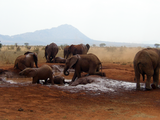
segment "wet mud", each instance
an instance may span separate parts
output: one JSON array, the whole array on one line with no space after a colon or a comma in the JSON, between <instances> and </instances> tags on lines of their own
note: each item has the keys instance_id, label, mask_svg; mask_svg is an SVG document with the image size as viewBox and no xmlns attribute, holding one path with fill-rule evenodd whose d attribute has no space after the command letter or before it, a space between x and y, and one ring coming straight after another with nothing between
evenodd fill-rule
<instances>
[{"instance_id":1,"label":"wet mud","mask_svg":"<svg viewBox=\"0 0 160 120\"><path fill-rule=\"evenodd\" d=\"M160 117L159 113L160 105L160 95L159 97L160 88L148 91L144 90L145 83L141 79L141 89L136 91L136 84L134 80L134 70L132 65L123 65L119 64L103 63L102 71L106 73L106 77L94 76L85 76L85 74L82 74L84 80L90 80L87 84L83 82L79 82L77 85L71 86L67 83L64 85L53 85L49 84L47 85L43 85L43 81L41 84L32 84L32 78L27 77L18 75L19 71L13 69L12 65L6 67L1 65L1 69L5 70L5 72L0 73L0 104L1 102L0 111L0 119L27 119L33 119L37 120L40 119L44 120L49 119L63 119L76 120L86 119L90 118L91 120L100 119L104 119L115 120L119 119L137 120L150 119L155 120ZM63 70L64 64L52 63L47 63L47 64L51 66L55 75L64 77L66 82L70 82L74 72L73 68L70 71L70 76L63 76ZM39 67L40 66L46 63L39 63Z\"/></svg>"}]
</instances>

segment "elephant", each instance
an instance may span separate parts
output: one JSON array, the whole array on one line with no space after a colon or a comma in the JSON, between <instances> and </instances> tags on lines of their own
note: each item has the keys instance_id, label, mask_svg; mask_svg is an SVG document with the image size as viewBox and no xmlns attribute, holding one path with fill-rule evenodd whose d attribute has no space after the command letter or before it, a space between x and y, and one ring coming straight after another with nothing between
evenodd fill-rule
<instances>
[{"instance_id":1,"label":"elephant","mask_svg":"<svg viewBox=\"0 0 160 120\"><path fill-rule=\"evenodd\" d=\"M53 63L65 63L66 61L66 59L61 57L55 57L53 61Z\"/></svg>"},{"instance_id":2,"label":"elephant","mask_svg":"<svg viewBox=\"0 0 160 120\"><path fill-rule=\"evenodd\" d=\"M90 45L88 44L84 45L84 44L73 45L72 43L72 45L68 47L68 54L66 56L67 59L70 54L74 55L79 54L87 54L88 51L90 47Z\"/></svg>"},{"instance_id":3,"label":"elephant","mask_svg":"<svg viewBox=\"0 0 160 120\"><path fill-rule=\"evenodd\" d=\"M86 84L95 82L95 81L87 76L85 77L83 77L79 78L75 81L70 84L70 86L76 86L80 84L86 85Z\"/></svg>"},{"instance_id":4,"label":"elephant","mask_svg":"<svg viewBox=\"0 0 160 120\"><path fill-rule=\"evenodd\" d=\"M144 49L140 51L135 55L133 63L134 65L135 79L137 83L136 85L136 89L140 89L140 76L141 74L143 78L143 82L145 80L145 76L146 74L147 78L145 85L145 89L147 90L151 90L150 81L151 81L151 77L153 77L153 81L152 88L156 88L158 87L159 79L159 75L160 59L160 50L155 48L148 48Z\"/></svg>"},{"instance_id":5,"label":"elephant","mask_svg":"<svg viewBox=\"0 0 160 120\"><path fill-rule=\"evenodd\" d=\"M34 66L34 62L37 68L38 68L37 62L38 62L37 54L32 52L28 52L30 53L24 53L24 55L21 55L17 57L14 64L14 68L17 69L23 70L28 67L29 67L33 68Z\"/></svg>"},{"instance_id":6,"label":"elephant","mask_svg":"<svg viewBox=\"0 0 160 120\"><path fill-rule=\"evenodd\" d=\"M78 54L71 57L67 59L65 64L63 72L65 76L69 75L68 69L72 68L75 69L74 76L73 74L72 82L74 82L76 78L80 78L81 77L81 73L84 72L88 73L90 75L96 75L105 76L105 73L102 72L102 65L100 61L97 56L91 53L87 54L80 55ZM101 72L99 71L100 67L101 65Z\"/></svg>"},{"instance_id":7,"label":"elephant","mask_svg":"<svg viewBox=\"0 0 160 120\"><path fill-rule=\"evenodd\" d=\"M68 58L69 55L68 50L69 46L66 46L64 49L64 58Z\"/></svg>"},{"instance_id":8,"label":"elephant","mask_svg":"<svg viewBox=\"0 0 160 120\"><path fill-rule=\"evenodd\" d=\"M33 77L33 81L32 82L33 84L38 83L39 83L39 80L45 80L45 83L47 83L47 79L49 78L49 79L53 85L54 83L53 79L53 75L52 68L48 65L45 64L40 67L38 68L25 68L23 71L19 72L19 75L24 75L29 77Z\"/></svg>"},{"instance_id":9,"label":"elephant","mask_svg":"<svg viewBox=\"0 0 160 120\"><path fill-rule=\"evenodd\" d=\"M57 54L59 49L57 45L55 43L51 43L51 44L46 46L45 49L45 57L47 61L45 61L51 63L53 59L54 59Z\"/></svg>"},{"instance_id":10,"label":"elephant","mask_svg":"<svg viewBox=\"0 0 160 120\"><path fill-rule=\"evenodd\" d=\"M54 84L58 84L63 85L66 83L64 77L58 76L54 76L53 78ZM51 83L51 80L48 80L48 83Z\"/></svg>"}]
</instances>

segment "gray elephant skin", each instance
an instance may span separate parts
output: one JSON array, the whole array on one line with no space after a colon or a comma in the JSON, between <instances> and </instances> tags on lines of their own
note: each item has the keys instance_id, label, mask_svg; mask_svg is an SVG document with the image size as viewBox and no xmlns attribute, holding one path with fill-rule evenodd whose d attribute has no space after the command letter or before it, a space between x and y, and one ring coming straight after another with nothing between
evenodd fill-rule
<instances>
[{"instance_id":1,"label":"gray elephant skin","mask_svg":"<svg viewBox=\"0 0 160 120\"><path fill-rule=\"evenodd\" d=\"M46 46L45 49L45 57L47 61L47 62L51 63L53 59L54 59L57 54L59 49L57 45L55 43L51 43L51 44Z\"/></svg>"},{"instance_id":2,"label":"gray elephant skin","mask_svg":"<svg viewBox=\"0 0 160 120\"><path fill-rule=\"evenodd\" d=\"M142 75L144 81L145 80L145 76L146 74L147 78L145 85L146 90L150 90L151 88L150 84L151 78L152 77L153 77L153 81L152 88L156 88L158 87L159 79L159 75L160 59L160 50L155 48L147 48L145 49L144 49L140 51L136 54L133 62L134 66L135 75L135 79L137 83L136 85L136 89L140 89L140 75Z\"/></svg>"},{"instance_id":3,"label":"gray elephant skin","mask_svg":"<svg viewBox=\"0 0 160 120\"><path fill-rule=\"evenodd\" d=\"M32 82L33 84L38 83L39 83L39 80L45 80L45 83L47 83L47 79L49 78L49 79L53 85L54 83L53 79L53 75L52 68L48 65L44 65L38 68L27 68L20 72L19 75L24 75L29 77L33 77L33 81Z\"/></svg>"},{"instance_id":4,"label":"gray elephant skin","mask_svg":"<svg viewBox=\"0 0 160 120\"><path fill-rule=\"evenodd\" d=\"M14 66L15 69L18 69L23 70L28 67L33 68L34 66L34 62L37 68L38 68L37 62L38 62L37 54L32 52L27 52L25 53L23 54L25 55L18 56L15 61Z\"/></svg>"},{"instance_id":5,"label":"gray elephant skin","mask_svg":"<svg viewBox=\"0 0 160 120\"><path fill-rule=\"evenodd\" d=\"M90 45L88 44L84 45L84 44L73 45L72 43L72 45L68 47L68 52L66 52L65 51L64 56L66 56L67 59L69 55L83 54L87 54L88 51L90 47ZM67 51L67 48L63 49L65 50L66 49ZM66 54L65 55L65 53L66 53Z\"/></svg>"},{"instance_id":6,"label":"gray elephant skin","mask_svg":"<svg viewBox=\"0 0 160 120\"><path fill-rule=\"evenodd\" d=\"M105 73L99 71L100 67L101 66L102 66L100 61L96 55L89 53L91 54L75 55L67 59L64 67L64 72L63 70L64 75L69 75L68 69L72 68L75 69L74 76L73 74L72 82L75 81L76 78L80 78L81 77L81 73L84 72L88 73L90 75L96 75L105 76Z\"/></svg>"}]
</instances>

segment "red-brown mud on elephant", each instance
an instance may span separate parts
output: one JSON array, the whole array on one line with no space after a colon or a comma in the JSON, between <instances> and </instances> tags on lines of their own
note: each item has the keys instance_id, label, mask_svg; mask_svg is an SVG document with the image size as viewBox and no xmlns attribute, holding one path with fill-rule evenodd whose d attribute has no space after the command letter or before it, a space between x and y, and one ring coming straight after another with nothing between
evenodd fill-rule
<instances>
[{"instance_id":1,"label":"red-brown mud on elephant","mask_svg":"<svg viewBox=\"0 0 160 120\"><path fill-rule=\"evenodd\" d=\"M14 87L10 86L6 87L0 87L0 104L1 102L0 111L0 119L33 119L37 120L42 119L42 120L51 119L68 119L72 120L91 119L95 120L96 119L107 119L114 120L121 119L142 120L151 119L156 120L160 117L159 113L160 105L159 106L160 101L160 97L159 95L160 89L157 89L149 91L139 90L141 91L133 90L125 91L120 91L119 94L112 94L112 92L102 93L98 95L90 94L97 91L90 91L90 93L87 93L83 90L76 93L71 93L71 92L59 89L59 88L42 85L38 85L28 84L27 86L21 85ZM118 64L103 63L103 70L106 74L107 78L114 79L119 81L134 82L134 70L132 65L128 64L124 65ZM13 69L13 65L9 66L1 66L2 69L14 72L14 73L18 73L19 71ZM46 64L52 65L64 65L62 64L58 64L48 63ZM67 76L66 79L69 79L73 76ZM39 66L40 66L46 63L40 63Z\"/></svg>"}]
</instances>

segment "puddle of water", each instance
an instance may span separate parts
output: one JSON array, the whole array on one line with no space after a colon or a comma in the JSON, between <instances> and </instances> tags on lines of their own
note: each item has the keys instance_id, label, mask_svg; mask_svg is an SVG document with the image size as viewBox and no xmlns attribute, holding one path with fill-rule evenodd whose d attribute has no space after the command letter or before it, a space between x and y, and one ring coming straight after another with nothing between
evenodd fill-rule
<instances>
[{"instance_id":1,"label":"puddle of water","mask_svg":"<svg viewBox=\"0 0 160 120\"><path fill-rule=\"evenodd\" d=\"M12 84L25 83L23 84L28 83L32 83L32 78L5 78L2 80L11 84Z\"/></svg>"}]
</instances>

